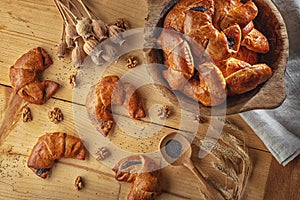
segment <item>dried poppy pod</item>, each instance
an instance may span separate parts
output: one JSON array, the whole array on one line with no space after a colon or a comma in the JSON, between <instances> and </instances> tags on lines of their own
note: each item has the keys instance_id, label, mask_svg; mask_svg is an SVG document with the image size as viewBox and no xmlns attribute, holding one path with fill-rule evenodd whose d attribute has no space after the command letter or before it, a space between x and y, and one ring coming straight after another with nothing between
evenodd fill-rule
<instances>
[{"instance_id":1,"label":"dried poppy pod","mask_svg":"<svg viewBox=\"0 0 300 200\"><path fill-rule=\"evenodd\" d=\"M76 40L75 43L76 46L75 47L72 51L72 55L71 56L73 64L77 67L78 67L82 66L85 58L86 58L86 54L83 49L83 41L81 40Z\"/></svg>"},{"instance_id":2,"label":"dried poppy pod","mask_svg":"<svg viewBox=\"0 0 300 200\"><path fill-rule=\"evenodd\" d=\"M95 38L90 38L86 40L83 46L83 49L87 55L91 55L93 51L96 51L96 48L99 43Z\"/></svg>"},{"instance_id":3,"label":"dried poppy pod","mask_svg":"<svg viewBox=\"0 0 300 200\"><path fill-rule=\"evenodd\" d=\"M67 48L67 44L66 41L60 41L62 42L58 45L57 52L57 56L60 58L64 58L64 57L66 53Z\"/></svg>"},{"instance_id":4,"label":"dried poppy pod","mask_svg":"<svg viewBox=\"0 0 300 200\"><path fill-rule=\"evenodd\" d=\"M74 40L67 35L66 34L66 39L67 49L71 49L75 47L75 43Z\"/></svg>"},{"instance_id":5,"label":"dried poppy pod","mask_svg":"<svg viewBox=\"0 0 300 200\"><path fill-rule=\"evenodd\" d=\"M77 20L76 29L76 30L78 34L79 35L85 40L92 36L93 36L91 20L88 18L86 17L80 20Z\"/></svg>"},{"instance_id":6,"label":"dried poppy pod","mask_svg":"<svg viewBox=\"0 0 300 200\"><path fill-rule=\"evenodd\" d=\"M117 55L118 51L117 48L110 44L105 44L101 45L101 50L103 50L103 53L102 51L101 57L106 61L110 61L117 60Z\"/></svg>"},{"instance_id":7,"label":"dried poppy pod","mask_svg":"<svg viewBox=\"0 0 300 200\"><path fill-rule=\"evenodd\" d=\"M108 33L110 38L113 43L118 44L121 46L125 41L125 40L122 35L123 34L119 34L125 31L126 30L119 27L118 26L113 24L108 27Z\"/></svg>"},{"instance_id":8,"label":"dried poppy pod","mask_svg":"<svg viewBox=\"0 0 300 200\"><path fill-rule=\"evenodd\" d=\"M92 20L92 28L94 33L99 40L103 40L103 38L107 38L108 34L108 28L106 24L101 20Z\"/></svg>"},{"instance_id":9,"label":"dried poppy pod","mask_svg":"<svg viewBox=\"0 0 300 200\"><path fill-rule=\"evenodd\" d=\"M75 40L79 37L80 37L77 32L76 29L75 25L67 24L66 27L66 36L67 36L73 40Z\"/></svg>"}]
</instances>

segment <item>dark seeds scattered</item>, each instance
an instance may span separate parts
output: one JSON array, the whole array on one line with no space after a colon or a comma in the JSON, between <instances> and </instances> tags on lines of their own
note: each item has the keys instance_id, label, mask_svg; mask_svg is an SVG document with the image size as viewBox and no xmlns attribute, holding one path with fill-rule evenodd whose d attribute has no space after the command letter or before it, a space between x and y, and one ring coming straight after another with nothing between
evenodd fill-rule
<instances>
[{"instance_id":1,"label":"dark seeds scattered","mask_svg":"<svg viewBox=\"0 0 300 200\"><path fill-rule=\"evenodd\" d=\"M166 153L172 158L177 158L181 156L182 152L182 145L176 140L171 140L166 143Z\"/></svg>"},{"instance_id":2,"label":"dark seeds scattered","mask_svg":"<svg viewBox=\"0 0 300 200\"><path fill-rule=\"evenodd\" d=\"M190 10L201 12L203 12L204 13L207 9L202 6L200 6L196 7L190 8Z\"/></svg>"},{"instance_id":3,"label":"dark seeds scattered","mask_svg":"<svg viewBox=\"0 0 300 200\"><path fill-rule=\"evenodd\" d=\"M36 172L36 173L38 176L46 172L49 172L50 170L50 168L35 168Z\"/></svg>"},{"instance_id":4,"label":"dark seeds scattered","mask_svg":"<svg viewBox=\"0 0 300 200\"><path fill-rule=\"evenodd\" d=\"M235 42L232 38L228 38L228 45L229 49L233 49L231 48L234 46Z\"/></svg>"}]
</instances>

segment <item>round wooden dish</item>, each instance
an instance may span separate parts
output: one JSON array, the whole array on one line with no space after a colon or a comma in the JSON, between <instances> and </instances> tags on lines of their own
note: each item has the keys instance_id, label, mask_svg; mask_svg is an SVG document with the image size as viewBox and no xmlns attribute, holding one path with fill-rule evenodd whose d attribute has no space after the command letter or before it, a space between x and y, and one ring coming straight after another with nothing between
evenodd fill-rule
<instances>
[{"instance_id":1,"label":"round wooden dish","mask_svg":"<svg viewBox=\"0 0 300 200\"><path fill-rule=\"evenodd\" d=\"M273 68L273 76L266 82L255 89L247 93L227 98L226 107L226 115L234 114L255 109L272 109L281 105L286 96L284 81L284 74L288 57L288 37L286 27L282 17L275 5L270 0L253 0L258 8L259 9L259 13L254 22L257 29L263 33L268 38L270 45L270 51L266 54L260 56L260 63L266 63ZM164 18L170 9L175 5L178 0L149 0L149 15L146 23L146 27L162 27ZM151 48L153 45L153 41L159 36L160 32L155 29L147 30L146 38L147 44L145 48L145 57L147 63L163 63L162 52L156 48ZM155 81L161 84L167 85L161 74L163 68L157 67L149 67ZM174 92L169 89L158 84L158 86L164 96L166 96L170 101L178 106L178 102ZM183 109L190 111L195 111L195 103L193 100L182 95L184 103ZM199 103L199 108L202 115L218 115L219 112L211 112L213 107L206 107ZM213 109L218 109L218 107L214 107Z\"/></svg>"}]
</instances>

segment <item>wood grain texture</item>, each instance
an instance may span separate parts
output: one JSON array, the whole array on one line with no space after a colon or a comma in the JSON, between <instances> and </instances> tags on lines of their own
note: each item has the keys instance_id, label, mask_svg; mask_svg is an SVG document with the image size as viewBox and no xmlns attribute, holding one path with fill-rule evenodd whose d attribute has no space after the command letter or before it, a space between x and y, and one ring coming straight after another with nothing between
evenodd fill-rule
<instances>
[{"instance_id":1,"label":"wood grain texture","mask_svg":"<svg viewBox=\"0 0 300 200\"><path fill-rule=\"evenodd\" d=\"M117 182L111 169L103 162L97 161L91 152L84 161L69 159L60 159L55 165L49 178L44 181L36 176L26 165L29 154L38 137L47 132L61 131L77 136L78 132L75 120L72 99L73 91L68 77L76 71L69 58L61 59L56 58L56 44L59 42L62 22L52 0L47 0L38 2L34 0L3 0L0 4L0 49L1 53L0 60L0 126L8 125L8 131L0 130L2 137L0 143L0 199L115 199L125 199L132 184ZM33 105L28 105L31 109L34 121L23 123L20 117L20 108L15 112L6 112L12 108L9 100L12 94L8 74L9 68L19 56L36 46L40 46L47 49L55 63L44 72L43 78L59 82L62 86L56 95L43 106ZM127 131L123 131L118 128L108 137L113 143L126 150L143 152L155 149L160 136L180 128L180 121L182 117L194 122L194 114L181 111L178 107L171 105L170 101L166 98L152 85L147 85L139 89L148 112L148 118L134 122L142 127L152 124L154 128L161 131L160 135L144 141L128 136ZM254 165L253 172L246 189L245 199L262 199L267 197L273 187L280 187L275 181L267 182L275 172L269 172L270 165L275 165L271 155L249 126L236 114L223 119L219 119L219 123L224 123L223 131L244 140L249 149ZM143 27L148 9L147 1L133 0L91 0L86 2L105 22L110 23L119 18L124 18L130 22L132 28ZM199 192L196 178L184 168L167 166L163 169L164 179L163 194L157 198L174 200L193 199L199 199ZM106 74L116 74L121 75L130 71L125 67L125 54L119 61L106 71ZM64 115L64 120L56 125L48 119L48 112L55 107L59 107ZM155 113L161 105L169 105L173 113L166 121L159 120ZM74 182L77 176L82 176L86 186L80 191L75 191ZM205 122L198 125L197 130L200 134L205 134L211 119L207 118ZM128 113L123 109L119 109L117 114L125 125L129 122ZM5 123L7 113L13 114L13 124ZM292 171L288 167L286 173L299 174L296 163ZM142 61L143 51L131 52ZM287 191L292 191L291 198L298 198L297 188ZM190 132L192 128L183 123L181 130ZM156 121L149 117L150 109ZM157 0L155 5L160 6L162 2ZM272 182L269 191L264 189ZM293 181L298 179L299 175L294 175ZM210 170L209 164L205 169Z\"/></svg>"},{"instance_id":2,"label":"wood grain texture","mask_svg":"<svg viewBox=\"0 0 300 200\"><path fill-rule=\"evenodd\" d=\"M295 160L284 167L282 166L273 158L271 164L267 181L267 185L264 197L264 199L269 200L276 200L285 199L294 200L299 199L300 195L300 189L299 191L300 181L299 183L300 177L300 157L298 156Z\"/></svg>"}]
</instances>

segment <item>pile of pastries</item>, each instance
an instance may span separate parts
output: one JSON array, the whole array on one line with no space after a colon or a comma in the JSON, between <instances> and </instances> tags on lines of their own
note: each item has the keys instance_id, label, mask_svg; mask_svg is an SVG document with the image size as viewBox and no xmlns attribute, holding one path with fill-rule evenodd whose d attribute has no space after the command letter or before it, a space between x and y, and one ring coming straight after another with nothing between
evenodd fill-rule
<instances>
[{"instance_id":1,"label":"pile of pastries","mask_svg":"<svg viewBox=\"0 0 300 200\"><path fill-rule=\"evenodd\" d=\"M179 0L177 4L169 11L164 20L163 29L158 39L158 44L162 47L164 58L164 64L168 67L161 73L172 90L178 90L187 96L201 103L205 106L215 106L221 104L226 100L227 96L239 95L254 89L259 85L268 80L272 75L272 70L266 63L259 63L259 54L267 53L269 50L269 45L268 40L260 31L255 28L253 21L258 13L258 9L253 1L249 0Z\"/></svg>"}]
</instances>

